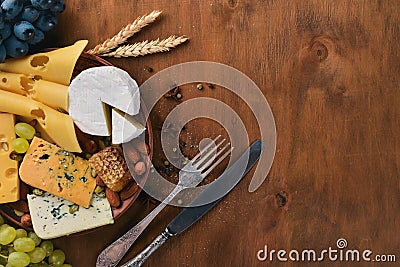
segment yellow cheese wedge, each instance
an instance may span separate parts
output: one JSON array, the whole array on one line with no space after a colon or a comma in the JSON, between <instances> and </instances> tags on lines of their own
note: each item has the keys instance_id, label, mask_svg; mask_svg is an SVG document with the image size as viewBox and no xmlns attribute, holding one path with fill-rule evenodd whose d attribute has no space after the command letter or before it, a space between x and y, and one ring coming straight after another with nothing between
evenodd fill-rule
<instances>
[{"instance_id":1,"label":"yellow cheese wedge","mask_svg":"<svg viewBox=\"0 0 400 267\"><path fill-rule=\"evenodd\" d=\"M76 62L86 46L88 42L87 40L80 40L73 45L48 52L44 53L40 53L17 59L9 59L0 65L0 70L2 71L14 73L20 73L28 75L38 76L38 78L49 81L66 85L69 85Z\"/></svg>"},{"instance_id":2,"label":"yellow cheese wedge","mask_svg":"<svg viewBox=\"0 0 400 267\"><path fill-rule=\"evenodd\" d=\"M22 74L9 73L0 71L0 89L1 89L18 94L23 95L38 101L55 109L60 108L64 110L68 110L68 86L43 80L36 80L34 76L29 76Z\"/></svg>"},{"instance_id":3,"label":"yellow cheese wedge","mask_svg":"<svg viewBox=\"0 0 400 267\"><path fill-rule=\"evenodd\" d=\"M30 120L36 119L48 136L58 145L64 149L73 152L81 152L81 149L79 145L75 131L73 119L70 116L57 111L39 102L17 94L0 90L0 112L5 112L22 116Z\"/></svg>"},{"instance_id":4,"label":"yellow cheese wedge","mask_svg":"<svg viewBox=\"0 0 400 267\"><path fill-rule=\"evenodd\" d=\"M89 207L96 184L96 179L91 176L91 169L87 160L77 157L70 153L42 139L35 137L32 141L28 150L20 167L19 173L22 181L32 186L43 190L87 208Z\"/></svg>"},{"instance_id":5,"label":"yellow cheese wedge","mask_svg":"<svg viewBox=\"0 0 400 267\"><path fill-rule=\"evenodd\" d=\"M16 137L14 129L15 121L15 116L11 114L4 113L0 113L0 203L4 203L13 202L19 200L19 186L18 169L18 165L17 161L10 159L10 155L13 149L12 148L11 143Z\"/></svg>"}]
</instances>

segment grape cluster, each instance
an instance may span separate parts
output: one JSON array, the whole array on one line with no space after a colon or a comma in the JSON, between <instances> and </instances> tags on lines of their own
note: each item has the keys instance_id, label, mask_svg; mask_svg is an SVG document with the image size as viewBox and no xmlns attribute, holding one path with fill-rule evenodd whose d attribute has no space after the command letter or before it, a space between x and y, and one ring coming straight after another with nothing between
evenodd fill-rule
<instances>
[{"instance_id":1,"label":"grape cluster","mask_svg":"<svg viewBox=\"0 0 400 267\"><path fill-rule=\"evenodd\" d=\"M42 240L33 232L28 232L23 229L17 229L5 223L3 218L0 214L0 266L2 267L6 266L19 267L23 267L27 266L32 267L72 267L72 265L65 263L65 253L59 249L54 249L53 243L49 240Z\"/></svg>"},{"instance_id":2,"label":"grape cluster","mask_svg":"<svg viewBox=\"0 0 400 267\"><path fill-rule=\"evenodd\" d=\"M65 4L64 0L0 0L0 62L3 62L7 56L15 58L21 57L27 54L31 45L39 44L44 38L44 33L55 28L58 23L56 15L63 12L65 8Z\"/></svg>"}]
</instances>

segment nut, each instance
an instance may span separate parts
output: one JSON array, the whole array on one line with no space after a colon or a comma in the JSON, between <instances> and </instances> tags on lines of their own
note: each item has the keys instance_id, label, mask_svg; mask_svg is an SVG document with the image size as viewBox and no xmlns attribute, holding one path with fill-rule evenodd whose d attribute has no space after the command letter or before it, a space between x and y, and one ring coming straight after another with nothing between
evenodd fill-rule
<instances>
[{"instance_id":1,"label":"nut","mask_svg":"<svg viewBox=\"0 0 400 267\"><path fill-rule=\"evenodd\" d=\"M137 150L131 145L127 145L124 149L125 154L127 162L131 163L135 163L139 161L141 157Z\"/></svg>"},{"instance_id":2,"label":"nut","mask_svg":"<svg viewBox=\"0 0 400 267\"><path fill-rule=\"evenodd\" d=\"M120 197L118 193L114 191L109 188L106 188L106 197L112 207L116 207L120 206L121 202Z\"/></svg>"},{"instance_id":3,"label":"nut","mask_svg":"<svg viewBox=\"0 0 400 267\"><path fill-rule=\"evenodd\" d=\"M140 161L136 163L134 170L137 175L141 175L145 173L146 171L146 166L144 162Z\"/></svg>"},{"instance_id":4,"label":"nut","mask_svg":"<svg viewBox=\"0 0 400 267\"><path fill-rule=\"evenodd\" d=\"M21 224L25 226L29 226L28 227L32 226L32 224L31 215L29 214L25 214L21 216Z\"/></svg>"},{"instance_id":5,"label":"nut","mask_svg":"<svg viewBox=\"0 0 400 267\"><path fill-rule=\"evenodd\" d=\"M18 200L18 201L10 203L9 204L12 209L22 212L26 213L29 212L29 208L27 202L23 200Z\"/></svg>"},{"instance_id":6,"label":"nut","mask_svg":"<svg viewBox=\"0 0 400 267\"><path fill-rule=\"evenodd\" d=\"M133 183L128 184L120 193L120 197L123 201L129 198L134 195L134 194L138 189L139 188L137 184L133 182Z\"/></svg>"},{"instance_id":7,"label":"nut","mask_svg":"<svg viewBox=\"0 0 400 267\"><path fill-rule=\"evenodd\" d=\"M105 187L106 186L103 180L98 176L96 178L96 185L103 187Z\"/></svg>"},{"instance_id":8,"label":"nut","mask_svg":"<svg viewBox=\"0 0 400 267\"><path fill-rule=\"evenodd\" d=\"M146 154L147 155L149 151L149 149L146 143L143 142L137 139L136 139L131 142L133 142L133 146L142 154Z\"/></svg>"}]
</instances>

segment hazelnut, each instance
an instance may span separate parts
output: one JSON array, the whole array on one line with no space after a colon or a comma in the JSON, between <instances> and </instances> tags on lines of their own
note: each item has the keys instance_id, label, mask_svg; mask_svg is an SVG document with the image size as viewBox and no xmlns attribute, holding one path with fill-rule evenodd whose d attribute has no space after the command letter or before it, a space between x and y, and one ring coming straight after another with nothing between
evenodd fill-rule
<instances>
[{"instance_id":1,"label":"hazelnut","mask_svg":"<svg viewBox=\"0 0 400 267\"><path fill-rule=\"evenodd\" d=\"M141 175L145 173L146 171L146 166L144 162L140 161L136 163L134 170L137 175Z\"/></svg>"},{"instance_id":2,"label":"hazelnut","mask_svg":"<svg viewBox=\"0 0 400 267\"><path fill-rule=\"evenodd\" d=\"M25 226L32 226L32 224L31 215L27 213L27 214L22 215L21 218L21 224Z\"/></svg>"}]
</instances>

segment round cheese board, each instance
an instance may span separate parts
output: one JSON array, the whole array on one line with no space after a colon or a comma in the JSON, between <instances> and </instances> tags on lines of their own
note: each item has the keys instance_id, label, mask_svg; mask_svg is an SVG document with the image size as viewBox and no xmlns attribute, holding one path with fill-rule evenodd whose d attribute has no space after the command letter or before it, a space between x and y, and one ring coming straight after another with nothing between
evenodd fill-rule
<instances>
[{"instance_id":1,"label":"round cheese board","mask_svg":"<svg viewBox=\"0 0 400 267\"><path fill-rule=\"evenodd\" d=\"M137 198L141 191L141 189L146 181L149 172L153 150L153 138L151 125L146 107L141 99L139 114L134 117L140 123L145 126L146 129L140 138L142 143L145 143L147 153L142 155L142 159L145 163L147 167L145 172L140 175L139 179L135 178L136 181L140 183L140 185L136 187L135 191L127 197L121 199L121 203L116 207L112 207L112 215L114 220L117 220L133 203ZM73 78L83 71L93 67L108 66L112 66L111 63L97 56L83 52L76 63L72 76ZM22 213L18 211L18 204L14 203L0 204L0 212L9 222L25 229L29 231L33 231L32 226L25 224L21 218ZM23 206L23 210L27 208L26 200L27 198L27 193L32 191L32 189L21 182L20 199L19 204ZM90 232L99 228L99 227L92 229L83 231L75 234L82 234ZM79 133L76 134L81 136L81 138L87 138L85 134ZM78 156L84 157L84 153Z\"/></svg>"}]
</instances>

